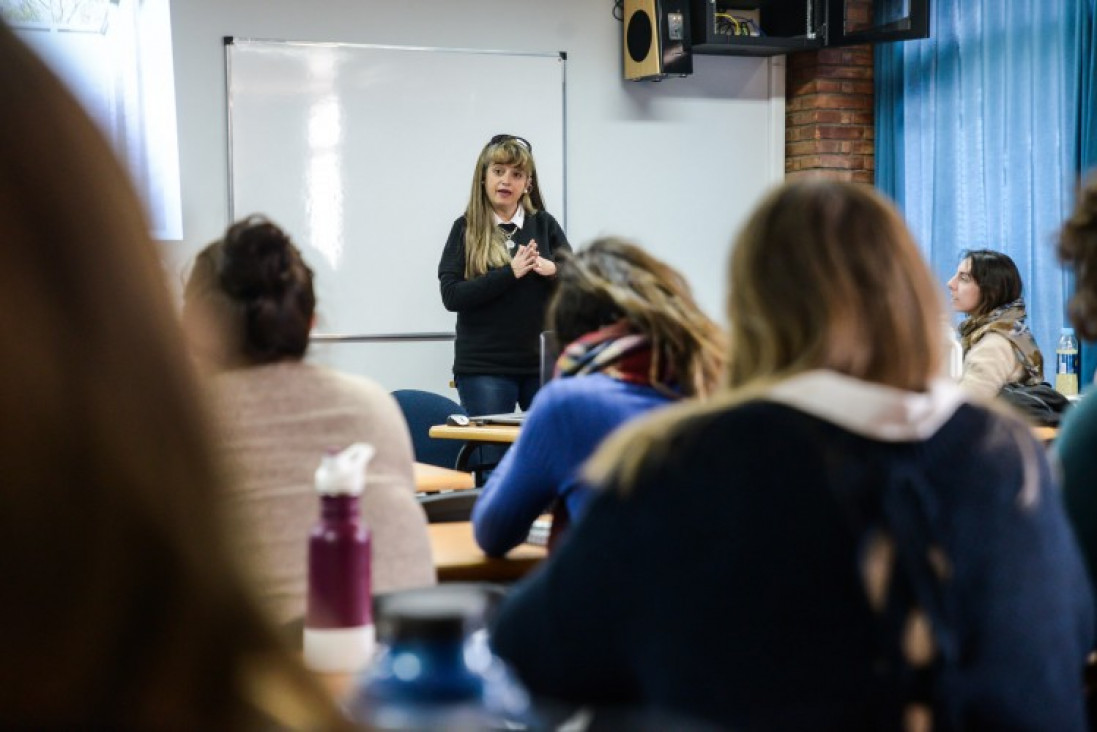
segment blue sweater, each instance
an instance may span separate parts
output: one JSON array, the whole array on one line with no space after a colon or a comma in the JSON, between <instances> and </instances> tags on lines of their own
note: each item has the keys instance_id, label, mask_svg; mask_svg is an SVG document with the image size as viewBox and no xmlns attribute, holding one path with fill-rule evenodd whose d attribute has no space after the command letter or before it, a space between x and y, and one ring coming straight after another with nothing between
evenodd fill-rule
<instances>
[{"instance_id":1,"label":"blue sweater","mask_svg":"<svg viewBox=\"0 0 1097 732\"><path fill-rule=\"evenodd\" d=\"M548 509L556 498L564 499L570 518L580 515L590 493L578 480L577 471L605 436L627 420L669 402L669 398L650 387L626 383L602 374L554 379L538 392L515 443L492 473L473 511L472 520L478 545L490 556L501 556L524 541L534 520Z\"/></svg>"},{"instance_id":2,"label":"blue sweater","mask_svg":"<svg viewBox=\"0 0 1097 732\"><path fill-rule=\"evenodd\" d=\"M1015 729L1061 731L1084 729L1082 671L1093 633L1092 606L1083 569L1042 451L1023 425L974 405L963 404L926 439L890 442L868 438L786 405L757 400L696 418L675 437L665 458L648 467L627 496L612 486L596 494L557 552L506 598L492 630L492 643L534 693L586 704L628 705L684 715L735 729L900 729L903 710L911 699L927 699L935 710L935 729ZM900 637L927 577L940 596L944 615L934 623L940 648L951 648L953 662L921 674L906 661ZM869 603L862 573L865 548L875 533L869 527L888 533L921 571L916 582L893 561L884 611ZM921 539L934 551L917 551Z\"/></svg>"}]
</instances>

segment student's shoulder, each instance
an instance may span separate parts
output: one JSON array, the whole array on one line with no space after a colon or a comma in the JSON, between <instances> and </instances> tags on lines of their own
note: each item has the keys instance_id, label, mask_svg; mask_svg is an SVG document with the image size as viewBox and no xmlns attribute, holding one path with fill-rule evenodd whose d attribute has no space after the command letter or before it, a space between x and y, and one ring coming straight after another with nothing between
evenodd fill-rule
<instances>
[{"instance_id":1,"label":"student's shoulder","mask_svg":"<svg viewBox=\"0 0 1097 732\"><path fill-rule=\"evenodd\" d=\"M1097 454L1097 405L1097 388L1091 388L1080 400L1067 410L1058 435L1056 439L1056 447L1060 452L1077 450Z\"/></svg>"},{"instance_id":2,"label":"student's shoulder","mask_svg":"<svg viewBox=\"0 0 1097 732\"><path fill-rule=\"evenodd\" d=\"M466 216L463 214L455 218L451 227L450 237L452 238L464 232L466 228L467 224Z\"/></svg>"},{"instance_id":3,"label":"student's shoulder","mask_svg":"<svg viewBox=\"0 0 1097 732\"><path fill-rule=\"evenodd\" d=\"M552 214L545 210L541 209L532 214L529 218L537 225L543 227L553 229L562 229L559 223Z\"/></svg>"},{"instance_id":4,"label":"student's shoulder","mask_svg":"<svg viewBox=\"0 0 1097 732\"><path fill-rule=\"evenodd\" d=\"M339 371L317 364L306 364L313 372L313 377L317 382L327 384L332 390L336 390L349 396L355 396L361 399L375 401L379 400L386 402L393 399L389 393L377 382L367 376Z\"/></svg>"},{"instance_id":5,"label":"student's shoulder","mask_svg":"<svg viewBox=\"0 0 1097 732\"><path fill-rule=\"evenodd\" d=\"M969 351L969 357L971 354L982 355L1012 355L1013 349L1012 343L1010 339L1006 334L995 331L988 331L975 343L971 347Z\"/></svg>"},{"instance_id":6,"label":"student's shoulder","mask_svg":"<svg viewBox=\"0 0 1097 732\"><path fill-rule=\"evenodd\" d=\"M591 374L553 379L543 386L535 398L539 401L558 403L574 402L589 403L598 403L614 399L615 395L628 388L623 382L601 373Z\"/></svg>"}]
</instances>

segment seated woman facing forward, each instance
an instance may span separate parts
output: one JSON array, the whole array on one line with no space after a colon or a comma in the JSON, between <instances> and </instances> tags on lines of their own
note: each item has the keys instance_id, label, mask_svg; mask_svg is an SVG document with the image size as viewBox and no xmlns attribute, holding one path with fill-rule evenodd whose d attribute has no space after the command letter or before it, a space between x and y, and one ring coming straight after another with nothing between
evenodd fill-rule
<instances>
[{"instance_id":1,"label":"seated woman facing forward","mask_svg":"<svg viewBox=\"0 0 1097 732\"><path fill-rule=\"evenodd\" d=\"M549 305L548 324L565 347L557 364L558 378L546 385L536 398L517 441L492 474L473 510L475 538L488 555L502 555L524 540L537 516L561 500L566 511L555 511L556 519L578 515L589 496L576 471L605 436L632 417L684 397L705 396L716 386L723 360L723 338L718 327L696 306L684 277L634 244L609 238L597 240L578 254L563 259L558 276L558 288Z\"/></svg>"},{"instance_id":2,"label":"seated woman facing forward","mask_svg":"<svg viewBox=\"0 0 1097 732\"><path fill-rule=\"evenodd\" d=\"M372 580L375 593L435 583L435 573L424 513L415 498L412 449L408 429L395 400L376 383L303 361L314 316L315 300L312 272L282 229L258 216L233 224L222 238L199 253L185 289L184 322L193 343L208 349L202 354L218 371L213 381L215 404L224 422L226 455L242 473L232 499L248 529L243 550L259 577L263 598L274 617L283 623L304 616L306 579L306 539L320 509L313 483L314 472L325 451L358 442L371 443L377 451L366 472L367 480L361 501L362 517L372 533Z\"/></svg>"},{"instance_id":3,"label":"seated woman facing forward","mask_svg":"<svg viewBox=\"0 0 1097 732\"><path fill-rule=\"evenodd\" d=\"M948 285L954 309L969 316L959 326L963 356L962 386L970 393L982 398L994 398L1006 384L1036 384L1043 381L1043 359L1026 321L1026 309L1022 294L1022 281L1015 263L1005 254L989 250L975 250L967 253Z\"/></svg>"},{"instance_id":4,"label":"seated woman facing forward","mask_svg":"<svg viewBox=\"0 0 1097 732\"><path fill-rule=\"evenodd\" d=\"M935 283L897 212L869 187L823 180L798 180L775 191L755 211L735 244L730 267L728 391L704 401L672 406L637 420L607 439L583 473L598 489L558 551L505 599L492 629L492 643L534 693L584 704L623 705L689 717L724 728L767 730L906 728L1084 730L1082 672L1091 644L1093 607L1082 564L1041 447L1022 421L966 401L963 390L939 374L941 305Z\"/></svg>"}]
</instances>

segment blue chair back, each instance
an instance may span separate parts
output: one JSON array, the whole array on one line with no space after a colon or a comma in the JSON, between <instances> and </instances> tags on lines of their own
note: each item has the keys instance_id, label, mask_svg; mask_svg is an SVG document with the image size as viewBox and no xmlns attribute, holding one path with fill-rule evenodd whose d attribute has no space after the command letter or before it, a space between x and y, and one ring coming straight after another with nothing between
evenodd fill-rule
<instances>
[{"instance_id":1,"label":"blue chair back","mask_svg":"<svg viewBox=\"0 0 1097 732\"><path fill-rule=\"evenodd\" d=\"M464 443L459 440L436 439L429 436L429 427L445 423L449 415L456 414L467 415L466 411L458 402L433 392L419 390L405 389L392 392L403 413L410 432L416 461L447 468L455 468L458 454Z\"/></svg>"}]
</instances>

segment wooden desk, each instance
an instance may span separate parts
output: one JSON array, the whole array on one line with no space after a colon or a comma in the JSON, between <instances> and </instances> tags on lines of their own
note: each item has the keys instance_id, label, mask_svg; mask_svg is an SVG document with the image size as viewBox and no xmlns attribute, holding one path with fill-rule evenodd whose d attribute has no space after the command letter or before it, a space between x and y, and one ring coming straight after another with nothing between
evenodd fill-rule
<instances>
[{"instance_id":1,"label":"wooden desk","mask_svg":"<svg viewBox=\"0 0 1097 732\"><path fill-rule=\"evenodd\" d=\"M466 426L436 425L429 428L429 437L440 439L453 439L471 442L505 443L509 444L515 442L519 433L520 427L512 425L472 425Z\"/></svg>"},{"instance_id":2,"label":"wooden desk","mask_svg":"<svg viewBox=\"0 0 1097 732\"><path fill-rule=\"evenodd\" d=\"M414 466L414 476L417 493L430 493L451 490L469 489L476 487L473 473L439 467L434 465L416 462Z\"/></svg>"},{"instance_id":3,"label":"wooden desk","mask_svg":"<svg viewBox=\"0 0 1097 732\"><path fill-rule=\"evenodd\" d=\"M521 427L514 425L481 425L455 426L446 424L431 426L428 433L431 438L463 440L464 444L458 454L455 467L460 470L468 469L471 457L478 444L509 444L515 442ZM482 471L495 466L482 464L475 467L475 471Z\"/></svg>"},{"instance_id":4,"label":"wooden desk","mask_svg":"<svg viewBox=\"0 0 1097 732\"><path fill-rule=\"evenodd\" d=\"M476 544L473 534L471 523L467 522L429 524L428 528L432 546L434 561L439 581L467 581L510 582L521 578L547 556L546 547L523 544L515 548L503 558L488 558Z\"/></svg>"},{"instance_id":5,"label":"wooden desk","mask_svg":"<svg viewBox=\"0 0 1097 732\"><path fill-rule=\"evenodd\" d=\"M1035 437L1046 445L1051 443L1054 440L1058 433L1058 427L1042 426L1033 426L1032 431Z\"/></svg>"}]
</instances>

